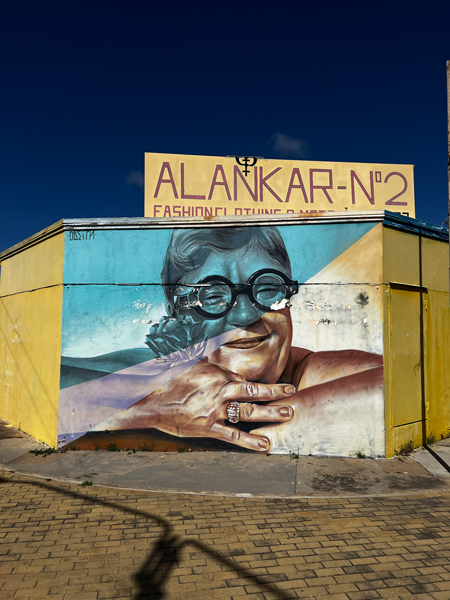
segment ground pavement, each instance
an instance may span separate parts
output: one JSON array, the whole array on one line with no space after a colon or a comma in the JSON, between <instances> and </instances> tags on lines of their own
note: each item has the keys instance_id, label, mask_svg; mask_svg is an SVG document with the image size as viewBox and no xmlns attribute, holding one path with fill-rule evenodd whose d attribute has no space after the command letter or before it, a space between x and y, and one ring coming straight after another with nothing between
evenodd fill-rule
<instances>
[{"instance_id":1,"label":"ground pavement","mask_svg":"<svg viewBox=\"0 0 450 600\"><path fill-rule=\"evenodd\" d=\"M434 474L410 457L388 461L354 460L345 468L346 461L317 463L317 479L308 476L309 494L299 494L301 480L283 494L223 493L193 493L120 487L100 482L118 468L117 485L126 473L124 460L139 479L153 471L153 460L168 461L169 456L136 459L134 454L98 452L82 453L72 452L48 463L26 462L22 454L30 440L12 435L0 444L0 538L0 599L86 600L115 598L154 599L270 599L311 598L333 600L369 600L376 597L450 600L450 481L449 472ZM293 475L302 480L302 463L312 457L260 457L259 473L274 472L273 463L287 480ZM189 467L193 486L202 465L226 465L208 458L174 454L164 469L174 477ZM98 470L91 480L51 476L45 469L66 469L68 474L86 476L88 454L105 466L106 476ZM237 470L252 463L241 463L249 455L235 455L229 458ZM442 458L450 449L445 444L435 446ZM222 481L215 476L210 488ZM354 474L348 481L342 481L350 471ZM76 468L76 456L82 464Z\"/></svg>"}]
</instances>

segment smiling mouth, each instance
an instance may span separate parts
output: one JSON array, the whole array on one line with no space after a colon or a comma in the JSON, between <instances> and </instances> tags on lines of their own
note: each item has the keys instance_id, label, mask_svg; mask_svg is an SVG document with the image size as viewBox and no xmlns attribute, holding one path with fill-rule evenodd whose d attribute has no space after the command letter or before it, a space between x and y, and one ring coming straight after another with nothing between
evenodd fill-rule
<instances>
[{"instance_id":1,"label":"smiling mouth","mask_svg":"<svg viewBox=\"0 0 450 600\"><path fill-rule=\"evenodd\" d=\"M255 337L245 338L238 339L222 345L228 348L243 349L251 349L255 348L261 344L269 338L271 334L267 334L269 335Z\"/></svg>"}]
</instances>

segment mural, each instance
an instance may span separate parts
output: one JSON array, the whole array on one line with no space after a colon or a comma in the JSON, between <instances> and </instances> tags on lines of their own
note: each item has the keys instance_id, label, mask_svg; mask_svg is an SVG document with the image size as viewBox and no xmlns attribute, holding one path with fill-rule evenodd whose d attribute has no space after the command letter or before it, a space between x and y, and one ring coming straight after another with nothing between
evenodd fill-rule
<instances>
[{"instance_id":1,"label":"mural","mask_svg":"<svg viewBox=\"0 0 450 600\"><path fill-rule=\"evenodd\" d=\"M338 455L363 451L370 456L384 454L381 286L381 228L372 224L349 224L345 237L337 226L293 227L218 227L163 230L96 232L97 240L87 235L80 250L69 245L65 268L77 283L65 286L59 427L60 445L79 439L86 433L155 431L177 439L204 440L229 448L263 452L288 452ZM365 252L368 268L361 273L361 252ZM116 236L113 244L106 245L107 236ZM141 318L129 318L133 309Z\"/></svg>"}]
</instances>

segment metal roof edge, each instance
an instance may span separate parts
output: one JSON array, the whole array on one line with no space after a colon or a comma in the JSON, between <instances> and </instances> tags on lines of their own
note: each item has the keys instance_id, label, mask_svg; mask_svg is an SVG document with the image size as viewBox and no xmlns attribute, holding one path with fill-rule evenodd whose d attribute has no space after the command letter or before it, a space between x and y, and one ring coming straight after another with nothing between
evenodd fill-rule
<instances>
[{"instance_id":1,"label":"metal roof edge","mask_svg":"<svg viewBox=\"0 0 450 600\"><path fill-rule=\"evenodd\" d=\"M384 211L369 211L365 211L309 213L303 213L260 215L233 215L207 218L189 217L162 218L150 217L79 219L64 219L64 224L68 230L86 228L88 225L90 229L126 228L160 228L195 227L214 227L233 226L237 224L253 225L278 224L308 223L331 222L382 221L384 217Z\"/></svg>"},{"instance_id":2,"label":"metal roof edge","mask_svg":"<svg viewBox=\"0 0 450 600\"><path fill-rule=\"evenodd\" d=\"M437 226L427 222L400 214L388 211L385 211L384 225L387 227L393 228L435 239L448 242L449 240L449 229Z\"/></svg>"},{"instance_id":3,"label":"metal roof edge","mask_svg":"<svg viewBox=\"0 0 450 600\"><path fill-rule=\"evenodd\" d=\"M0 253L0 262L64 231L84 230L145 229L157 229L191 227L223 227L234 226L238 223L254 226L272 224L270 225L320 223L325 221L329 223L344 222L382 222L384 217L384 211L357 211L347 212L309 213L303 213L272 215L256 215L232 216L206 219L193 217L183 218L131 217L93 218L80 218L62 219L37 233Z\"/></svg>"},{"instance_id":4,"label":"metal roof edge","mask_svg":"<svg viewBox=\"0 0 450 600\"><path fill-rule=\"evenodd\" d=\"M208 219L191 217L187 218L124 217L104 218L82 218L62 219L19 243L0 253L0 262L65 231L85 230L144 229L158 229L192 227L231 227L237 224L244 224L250 226L273 225L299 225L329 223L383 222L386 226L437 239L448 241L448 230L410 217L388 211L378 210L353 211L318 213L300 213L273 215L254 215L232 216Z\"/></svg>"}]
</instances>

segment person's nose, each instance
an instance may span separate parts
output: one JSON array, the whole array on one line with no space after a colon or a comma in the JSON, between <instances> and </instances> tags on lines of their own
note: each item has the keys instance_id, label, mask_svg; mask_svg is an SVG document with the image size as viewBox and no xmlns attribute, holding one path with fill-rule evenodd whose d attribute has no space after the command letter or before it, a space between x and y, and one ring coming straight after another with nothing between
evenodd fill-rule
<instances>
[{"instance_id":1,"label":"person's nose","mask_svg":"<svg viewBox=\"0 0 450 600\"><path fill-rule=\"evenodd\" d=\"M235 327L246 327L259 320L262 314L263 313L253 305L249 297L243 294L239 294L235 304L230 312L227 316L227 323Z\"/></svg>"}]
</instances>

